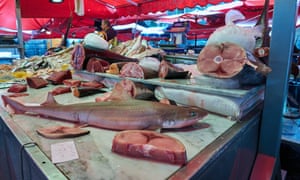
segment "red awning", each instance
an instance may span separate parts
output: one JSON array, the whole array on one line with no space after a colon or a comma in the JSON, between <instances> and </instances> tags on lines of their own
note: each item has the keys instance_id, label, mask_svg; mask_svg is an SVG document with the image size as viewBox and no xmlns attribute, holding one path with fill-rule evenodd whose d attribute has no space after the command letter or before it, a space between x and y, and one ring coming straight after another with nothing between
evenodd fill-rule
<instances>
[{"instance_id":1,"label":"red awning","mask_svg":"<svg viewBox=\"0 0 300 180\"><path fill-rule=\"evenodd\" d=\"M74 0L65 0L61 3L52 3L48 0L20 0L21 12L21 16L26 18L30 18L34 17L36 18L49 17L53 18L58 17L70 17L70 16L75 14L75 7ZM96 0L82 0L84 8L84 12L85 12L84 16L92 17L107 18L116 18L117 16L116 11L99 3L98 4Z\"/></svg>"},{"instance_id":2,"label":"red awning","mask_svg":"<svg viewBox=\"0 0 300 180\"><path fill-rule=\"evenodd\" d=\"M64 2L60 4L54 4L47 0L20 0L22 20L22 30L34 30L38 31L45 27L49 28L52 32L51 35L43 33L33 34L32 38L49 38L60 37L65 31L66 26L62 25L68 17L73 16L72 26L70 30L69 36L81 38L87 33L93 31L94 19L100 19L105 18L114 19L113 24L122 24L134 21L138 19L157 18L155 14L149 16L149 12L155 13L158 12L164 12L167 10L182 9L188 7L195 7L196 5L205 6L209 4L213 5L220 4L222 2L231 2L234 0L64 0ZM15 0L0 0L0 33L5 32L16 32ZM261 14L260 13L263 6L264 0L244 0L242 6L236 7L248 18ZM82 17L75 13L75 7L82 7L83 11ZM83 4L74 4L74 2L83 2ZM275 0L270 0L272 6ZM230 9L225 9L223 13L228 10Z\"/></svg>"},{"instance_id":3,"label":"red awning","mask_svg":"<svg viewBox=\"0 0 300 180\"><path fill-rule=\"evenodd\" d=\"M252 6L253 7L264 6L264 4L265 0L245 0L245 5L251 7ZM274 5L274 0L269 0L269 4L272 5Z\"/></svg>"},{"instance_id":4,"label":"red awning","mask_svg":"<svg viewBox=\"0 0 300 180\"><path fill-rule=\"evenodd\" d=\"M127 24L134 23L138 21L149 20L157 20L162 16L167 14L165 13L150 13L152 14L148 13L150 14L135 15L131 16L123 16L114 20L113 23L113 24L122 25Z\"/></svg>"},{"instance_id":5,"label":"red awning","mask_svg":"<svg viewBox=\"0 0 300 180\"><path fill-rule=\"evenodd\" d=\"M82 6L84 10L84 16L94 17L101 18L114 18L122 16L135 15L147 14L151 12L165 11L169 10L173 10L177 8L182 9L186 7L195 7L196 5L205 6L209 4L218 4L222 2L231 2L234 0L76 0L78 1L70 0L66 0L62 3L52 3L48 0L20 0L21 8L21 13L22 17L69 17L71 13L75 13L75 6L74 2L83 2Z\"/></svg>"},{"instance_id":6,"label":"red awning","mask_svg":"<svg viewBox=\"0 0 300 180\"><path fill-rule=\"evenodd\" d=\"M191 8L196 6L197 5L201 6L205 6L209 4L214 4L212 5L218 4L222 2L230 2L233 0L181 0L154 0L150 1L144 0L134 0L137 4L137 6L127 3L131 1L123 0L119 1L122 2L127 5L125 5L117 7L117 11L119 15L128 15L141 14L145 14L151 12L164 11L178 9L182 9L186 7L187 7Z\"/></svg>"}]
</instances>

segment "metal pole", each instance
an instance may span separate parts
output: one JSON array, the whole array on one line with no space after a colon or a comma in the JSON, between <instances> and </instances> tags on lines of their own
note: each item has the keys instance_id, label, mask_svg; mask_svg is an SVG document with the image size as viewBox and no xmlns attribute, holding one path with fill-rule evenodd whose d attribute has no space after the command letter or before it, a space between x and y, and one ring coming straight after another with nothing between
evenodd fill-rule
<instances>
[{"instance_id":1,"label":"metal pole","mask_svg":"<svg viewBox=\"0 0 300 180\"><path fill-rule=\"evenodd\" d=\"M24 43L22 31L21 12L20 14L20 0L17 0L15 1L16 5L16 23L17 23L16 25L17 29L18 45L18 49L20 54L20 58L23 59L24 59L25 55L24 54Z\"/></svg>"},{"instance_id":2,"label":"metal pole","mask_svg":"<svg viewBox=\"0 0 300 180\"><path fill-rule=\"evenodd\" d=\"M287 96L288 82L290 66L291 62L296 24L297 8L297 0L274 0L274 8L271 39L270 46L269 65L272 69L272 72L268 75L266 85L264 106L261 124L259 144L259 153L265 154L274 157L278 159L280 147L282 126L281 125L283 112Z\"/></svg>"}]
</instances>

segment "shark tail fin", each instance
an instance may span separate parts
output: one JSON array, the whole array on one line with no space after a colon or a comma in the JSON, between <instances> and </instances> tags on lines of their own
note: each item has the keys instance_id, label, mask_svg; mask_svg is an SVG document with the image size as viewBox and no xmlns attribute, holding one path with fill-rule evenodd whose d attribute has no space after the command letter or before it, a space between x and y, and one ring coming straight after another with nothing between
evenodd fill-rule
<instances>
[{"instance_id":1,"label":"shark tail fin","mask_svg":"<svg viewBox=\"0 0 300 180\"><path fill-rule=\"evenodd\" d=\"M10 113L15 114L22 114L26 112L26 106L25 106L21 103L13 99L8 96L2 95L2 98L4 105Z\"/></svg>"},{"instance_id":2,"label":"shark tail fin","mask_svg":"<svg viewBox=\"0 0 300 180\"><path fill-rule=\"evenodd\" d=\"M234 24L235 21L240 20L244 20L245 18L245 16L238 10L237 10L234 9L230 10L226 13L225 18L225 23L226 25L230 25Z\"/></svg>"}]
</instances>

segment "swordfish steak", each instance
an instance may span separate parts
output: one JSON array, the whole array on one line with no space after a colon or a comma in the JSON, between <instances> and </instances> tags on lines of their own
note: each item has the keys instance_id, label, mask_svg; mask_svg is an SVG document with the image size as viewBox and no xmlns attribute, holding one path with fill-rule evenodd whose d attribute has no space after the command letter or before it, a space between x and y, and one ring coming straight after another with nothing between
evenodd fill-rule
<instances>
[{"instance_id":1,"label":"swordfish steak","mask_svg":"<svg viewBox=\"0 0 300 180\"><path fill-rule=\"evenodd\" d=\"M169 128L179 128L189 126L196 123L207 115L207 112L199 108L182 107L154 102L134 99L114 101L104 102L98 102L83 103L64 105L57 103L52 95L49 93L46 102L40 105L29 106L15 100L7 96L2 95L2 98L5 106L6 106L16 114L24 114L29 113L49 118L84 124L107 129L118 130L131 130L146 129Z\"/></svg>"}]
</instances>

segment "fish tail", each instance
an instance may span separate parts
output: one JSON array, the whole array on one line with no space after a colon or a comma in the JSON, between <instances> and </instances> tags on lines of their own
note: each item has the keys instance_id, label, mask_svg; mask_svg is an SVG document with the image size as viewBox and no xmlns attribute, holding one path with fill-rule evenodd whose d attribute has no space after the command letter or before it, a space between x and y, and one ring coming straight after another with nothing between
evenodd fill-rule
<instances>
[{"instance_id":1,"label":"fish tail","mask_svg":"<svg viewBox=\"0 0 300 180\"><path fill-rule=\"evenodd\" d=\"M14 114L22 114L26 112L26 107L24 105L17 101L12 99L13 98L7 97L9 96L2 95L2 99L5 107L9 108L9 110L13 111Z\"/></svg>"},{"instance_id":2,"label":"fish tail","mask_svg":"<svg viewBox=\"0 0 300 180\"><path fill-rule=\"evenodd\" d=\"M270 3L270 0L265 0L264 6L260 16L255 26L261 26L262 28L262 41L260 47L268 47L270 42L269 38L269 31L270 31L268 22L269 18L268 16Z\"/></svg>"}]
</instances>

